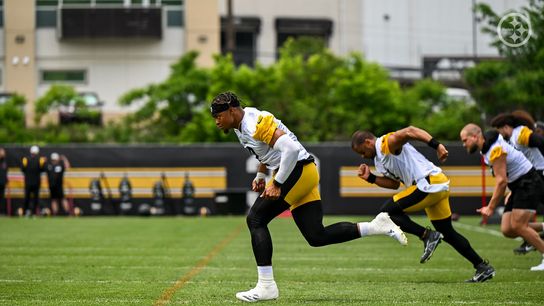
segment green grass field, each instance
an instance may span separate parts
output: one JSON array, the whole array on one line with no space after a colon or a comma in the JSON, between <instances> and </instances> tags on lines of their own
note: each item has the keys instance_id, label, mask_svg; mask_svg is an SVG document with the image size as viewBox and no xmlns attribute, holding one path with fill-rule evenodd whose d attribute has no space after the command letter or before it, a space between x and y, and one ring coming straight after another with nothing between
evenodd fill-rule
<instances>
[{"instance_id":1,"label":"green grass field","mask_svg":"<svg viewBox=\"0 0 544 306\"><path fill-rule=\"evenodd\" d=\"M251 288L256 282L256 270L244 217L170 218L88 218L40 218L34 219L0 218L0 305L130 305L176 304L202 305L244 304L235 299L235 292ZM291 219L275 219L270 226L274 242L274 274L280 290L279 300L263 303L278 305L302 304L313 305L376 305L409 304L423 305L454 304L493 305L501 304L542 305L544 296L544 272L530 272L529 267L540 263L540 255L534 252L525 256L514 256L512 250L520 242L500 237L497 225L480 228L476 218L462 217L456 228L464 234L479 253L490 260L497 270L497 276L489 282L478 284L463 283L474 271L470 264L445 243L441 244L431 260L423 265L418 262L423 246L415 237L409 236L409 247L402 247L389 237L372 237L321 248L311 248L301 236ZM326 225L341 220L359 221L372 219L367 216L325 217ZM428 223L425 219L418 217L417 222Z\"/></svg>"}]
</instances>

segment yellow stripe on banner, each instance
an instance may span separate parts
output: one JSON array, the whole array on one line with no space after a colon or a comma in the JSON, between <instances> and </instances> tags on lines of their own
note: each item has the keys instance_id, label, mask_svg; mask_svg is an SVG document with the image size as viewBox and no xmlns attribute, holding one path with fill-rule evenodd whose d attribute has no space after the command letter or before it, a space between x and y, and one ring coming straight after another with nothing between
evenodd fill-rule
<instances>
[{"instance_id":1,"label":"yellow stripe on banner","mask_svg":"<svg viewBox=\"0 0 544 306\"><path fill-rule=\"evenodd\" d=\"M119 197L118 187L125 174L127 175L131 184L133 191L133 197L144 198L152 198L152 186L161 179L161 174L165 175L167 184L173 197L180 197L182 188L185 181L185 175L188 174L190 180L195 188L195 198L209 198L213 197L216 190L224 190L227 186L226 177L227 175L225 167L173 167L171 168L71 168L66 171L64 180L65 194L75 198L88 198L90 195L89 190L89 186L92 180L99 177L103 172L107 180L100 180L105 194L106 192L106 181L111 189L113 197ZM22 198L24 195L24 179L23 175L18 168L10 168L9 173L9 189L11 197L16 198ZM46 176L43 173L41 196L48 196L48 185Z\"/></svg>"},{"instance_id":2,"label":"yellow stripe on banner","mask_svg":"<svg viewBox=\"0 0 544 306\"><path fill-rule=\"evenodd\" d=\"M481 167L477 166L472 167L468 166L452 167L442 167L444 172L448 177L450 181L450 186L451 196L470 197L481 196L482 192L482 186ZM345 166L340 168L339 175L339 192L341 197L388 197L397 193L402 187L398 190L393 190L382 188L374 184L371 184L357 177L357 173L358 167L351 167ZM485 176L486 186L485 192L489 197L493 192L495 180L490 171L486 169L486 178ZM374 168L370 170L376 173Z\"/></svg>"}]
</instances>

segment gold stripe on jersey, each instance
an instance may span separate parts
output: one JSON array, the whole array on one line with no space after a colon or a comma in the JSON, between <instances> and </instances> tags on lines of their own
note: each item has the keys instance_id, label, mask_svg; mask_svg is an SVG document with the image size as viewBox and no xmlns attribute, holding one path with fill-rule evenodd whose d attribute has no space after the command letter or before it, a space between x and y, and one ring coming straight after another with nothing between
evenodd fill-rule
<instances>
[{"instance_id":1,"label":"gold stripe on jersey","mask_svg":"<svg viewBox=\"0 0 544 306\"><path fill-rule=\"evenodd\" d=\"M388 143L388 139L391 134L393 134L393 132L387 134L382 137L382 141L380 149L383 154L386 155L391 153L389 147Z\"/></svg>"},{"instance_id":2,"label":"gold stripe on jersey","mask_svg":"<svg viewBox=\"0 0 544 306\"><path fill-rule=\"evenodd\" d=\"M490 163L493 163L495 159L499 158L502 154L506 154L506 152L503 152L502 148L501 146L497 146L493 148L490 154L489 161L490 159Z\"/></svg>"},{"instance_id":3,"label":"gold stripe on jersey","mask_svg":"<svg viewBox=\"0 0 544 306\"><path fill-rule=\"evenodd\" d=\"M28 163L28 160L25 156L22 160L22 164L25 168L26 167Z\"/></svg>"},{"instance_id":4,"label":"gold stripe on jersey","mask_svg":"<svg viewBox=\"0 0 544 306\"><path fill-rule=\"evenodd\" d=\"M524 146L528 146L529 144L529 138L532 133L532 130L525 126L523 126L520 131L520 133L517 140L518 143Z\"/></svg>"},{"instance_id":5,"label":"gold stripe on jersey","mask_svg":"<svg viewBox=\"0 0 544 306\"><path fill-rule=\"evenodd\" d=\"M265 143L269 145L278 126L278 125L274 120L274 115L269 115L265 116L259 115L256 127L256 131L252 137L257 140Z\"/></svg>"}]
</instances>

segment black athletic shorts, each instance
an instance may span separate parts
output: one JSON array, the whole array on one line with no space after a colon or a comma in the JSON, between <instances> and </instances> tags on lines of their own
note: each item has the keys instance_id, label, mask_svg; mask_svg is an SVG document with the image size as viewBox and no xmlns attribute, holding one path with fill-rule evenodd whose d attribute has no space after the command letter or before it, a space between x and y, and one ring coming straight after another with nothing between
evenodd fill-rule
<instances>
[{"instance_id":1,"label":"black athletic shorts","mask_svg":"<svg viewBox=\"0 0 544 306\"><path fill-rule=\"evenodd\" d=\"M512 209L521 209L536 210L544 191L544 182L543 180L536 170L532 169L527 173L519 178L515 181L507 184L512 193L507 204L506 204L504 212L512 211Z\"/></svg>"},{"instance_id":2,"label":"black athletic shorts","mask_svg":"<svg viewBox=\"0 0 544 306\"><path fill-rule=\"evenodd\" d=\"M64 195L63 188L61 187L54 186L50 188L50 198L53 199L63 199L64 197Z\"/></svg>"}]
</instances>

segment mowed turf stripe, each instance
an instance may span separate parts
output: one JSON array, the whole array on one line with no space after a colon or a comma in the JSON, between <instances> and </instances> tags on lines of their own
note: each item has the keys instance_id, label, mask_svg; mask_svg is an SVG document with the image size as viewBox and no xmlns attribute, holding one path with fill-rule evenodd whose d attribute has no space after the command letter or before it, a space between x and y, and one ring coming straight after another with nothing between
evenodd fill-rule
<instances>
[{"instance_id":1,"label":"mowed turf stripe","mask_svg":"<svg viewBox=\"0 0 544 306\"><path fill-rule=\"evenodd\" d=\"M454 223L454 226L457 227L464 229L469 230L480 233L488 234L497 237L504 238L503 234L499 231L491 229L478 226L471 225L457 222L458 223Z\"/></svg>"},{"instance_id":2,"label":"mowed turf stripe","mask_svg":"<svg viewBox=\"0 0 544 306\"><path fill-rule=\"evenodd\" d=\"M159 299L155 301L154 305L163 305L169 302L173 295L180 289L190 280L200 272L217 254L235 238L239 235L244 224L241 224L233 230L227 237L220 242L201 260L188 272L177 280L174 285L164 291Z\"/></svg>"}]
</instances>

